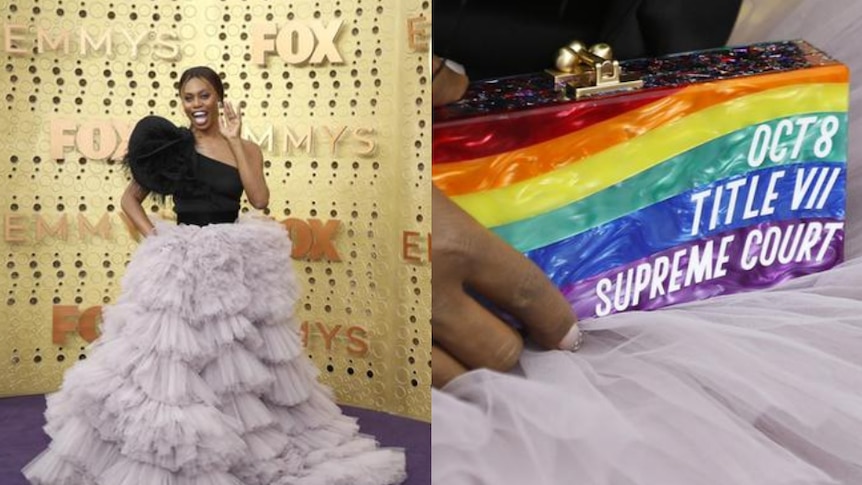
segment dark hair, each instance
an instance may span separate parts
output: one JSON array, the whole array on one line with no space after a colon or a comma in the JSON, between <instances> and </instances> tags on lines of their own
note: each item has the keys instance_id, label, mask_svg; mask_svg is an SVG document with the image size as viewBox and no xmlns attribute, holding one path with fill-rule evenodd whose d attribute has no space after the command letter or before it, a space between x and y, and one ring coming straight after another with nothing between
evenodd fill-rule
<instances>
[{"instance_id":1,"label":"dark hair","mask_svg":"<svg viewBox=\"0 0 862 485\"><path fill-rule=\"evenodd\" d=\"M182 73L181 78L180 76L178 91L181 93L183 86L190 80L194 78L199 78L203 79L213 86L221 102L224 98L224 87L221 78L215 71L208 67L204 66L197 66L188 69Z\"/></svg>"}]
</instances>

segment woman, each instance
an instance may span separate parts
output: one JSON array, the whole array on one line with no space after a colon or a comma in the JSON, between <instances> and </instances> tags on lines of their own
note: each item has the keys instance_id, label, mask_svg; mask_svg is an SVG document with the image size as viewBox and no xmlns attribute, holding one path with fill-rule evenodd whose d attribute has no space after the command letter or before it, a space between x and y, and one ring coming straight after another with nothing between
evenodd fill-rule
<instances>
[{"instance_id":1,"label":"woman","mask_svg":"<svg viewBox=\"0 0 862 485\"><path fill-rule=\"evenodd\" d=\"M290 243L283 226L263 218L237 218L243 191L254 208L266 208L269 198L259 146L240 138L241 115L226 101L223 117L219 111L225 93L219 76L207 67L194 67L182 73L178 90L191 128L178 128L159 117L146 117L133 129L126 161L134 178L123 195L122 208L145 238L128 267L117 304L105 309L101 337L93 344L89 357L68 371L60 391L48 397L46 430L52 439L51 446L24 468L24 474L33 484L106 485L175 484L213 485L288 484L397 484L405 477L403 452L379 448L373 439L358 435L354 420L342 415L328 390L316 382L314 366L305 357L291 313L299 291L291 270ZM140 204L150 192L173 196L179 225L150 221Z\"/></svg>"}]
</instances>

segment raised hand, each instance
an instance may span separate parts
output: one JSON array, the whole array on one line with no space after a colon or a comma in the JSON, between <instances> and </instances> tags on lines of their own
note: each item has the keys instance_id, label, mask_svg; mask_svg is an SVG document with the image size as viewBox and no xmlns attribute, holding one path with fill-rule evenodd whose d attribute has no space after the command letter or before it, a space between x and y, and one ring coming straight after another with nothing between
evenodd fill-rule
<instances>
[{"instance_id":1,"label":"raised hand","mask_svg":"<svg viewBox=\"0 0 862 485\"><path fill-rule=\"evenodd\" d=\"M220 118L220 131L223 136L228 139L239 139L241 135L241 114L238 109L234 109L230 101L225 101L223 104L223 114Z\"/></svg>"}]
</instances>

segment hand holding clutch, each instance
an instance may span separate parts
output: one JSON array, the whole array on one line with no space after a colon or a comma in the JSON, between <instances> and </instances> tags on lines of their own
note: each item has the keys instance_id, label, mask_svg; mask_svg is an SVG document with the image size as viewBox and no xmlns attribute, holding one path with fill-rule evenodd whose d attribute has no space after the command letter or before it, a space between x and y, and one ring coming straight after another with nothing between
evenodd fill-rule
<instances>
[{"instance_id":1,"label":"hand holding clutch","mask_svg":"<svg viewBox=\"0 0 862 485\"><path fill-rule=\"evenodd\" d=\"M432 192L434 244L432 248L433 271L432 286L433 295L432 312L433 337L432 358L432 379L434 387L441 387L468 369L483 367L503 371L512 368L517 362L523 347L521 336L500 318L471 297L467 290L480 296L520 321L534 340L543 347L577 351L582 341L582 335L569 304L537 266L494 234L480 225L438 190L433 187Z\"/></svg>"}]
</instances>

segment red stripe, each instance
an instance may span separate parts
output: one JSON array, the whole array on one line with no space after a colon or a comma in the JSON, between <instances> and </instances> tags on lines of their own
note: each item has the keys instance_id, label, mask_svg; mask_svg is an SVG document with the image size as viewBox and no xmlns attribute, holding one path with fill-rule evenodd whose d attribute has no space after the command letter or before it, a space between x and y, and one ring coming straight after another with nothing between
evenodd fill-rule
<instances>
[{"instance_id":1,"label":"red stripe","mask_svg":"<svg viewBox=\"0 0 862 485\"><path fill-rule=\"evenodd\" d=\"M582 101L540 109L451 122L435 123L433 129L433 145L432 156L433 164L456 162L504 153L569 134L636 109L679 91L681 88L647 90L637 93L630 93L593 100Z\"/></svg>"}]
</instances>

